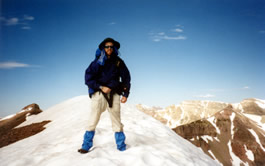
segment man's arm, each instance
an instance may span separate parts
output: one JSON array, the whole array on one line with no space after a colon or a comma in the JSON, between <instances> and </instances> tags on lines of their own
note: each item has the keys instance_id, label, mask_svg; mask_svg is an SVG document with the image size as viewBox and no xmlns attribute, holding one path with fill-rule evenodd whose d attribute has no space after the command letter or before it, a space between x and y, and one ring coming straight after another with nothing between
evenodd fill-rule
<instances>
[{"instance_id":1,"label":"man's arm","mask_svg":"<svg viewBox=\"0 0 265 166\"><path fill-rule=\"evenodd\" d=\"M123 96L127 98L128 98L130 91L131 84L130 81L131 83L131 78L130 73L125 63L122 61L121 65L120 68L121 66L120 74L123 87L123 92L124 92Z\"/></svg>"},{"instance_id":2,"label":"man's arm","mask_svg":"<svg viewBox=\"0 0 265 166\"><path fill-rule=\"evenodd\" d=\"M96 90L100 89L100 84L98 84L97 80L96 80L98 72L99 72L99 64L96 63L96 61L93 61L86 70L85 73L85 83L88 87L93 89Z\"/></svg>"}]
</instances>

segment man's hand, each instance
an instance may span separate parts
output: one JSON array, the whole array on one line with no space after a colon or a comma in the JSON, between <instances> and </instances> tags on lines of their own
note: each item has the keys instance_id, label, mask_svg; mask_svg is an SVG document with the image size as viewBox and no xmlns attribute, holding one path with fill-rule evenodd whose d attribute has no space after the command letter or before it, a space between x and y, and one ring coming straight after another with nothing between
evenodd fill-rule
<instances>
[{"instance_id":1,"label":"man's hand","mask_svg":"<svg viewBox=\"0 0 265 166\"><path fill-rule=\"evenodd\" d=\"M105 86L101 86L100 88L102 91L102 92L107 94L111 92L111 89Z\"/></svg>"},{"instance_id":2,"label":"man's hand","mask_svg":"<svg viewBox=\"0 0 265 166\"><path fill-rule=\"evenodd\" d=\"M121 99L121 103L126 103L127 99L127 98L123 96Z\"/></svg>"}]
</instances>

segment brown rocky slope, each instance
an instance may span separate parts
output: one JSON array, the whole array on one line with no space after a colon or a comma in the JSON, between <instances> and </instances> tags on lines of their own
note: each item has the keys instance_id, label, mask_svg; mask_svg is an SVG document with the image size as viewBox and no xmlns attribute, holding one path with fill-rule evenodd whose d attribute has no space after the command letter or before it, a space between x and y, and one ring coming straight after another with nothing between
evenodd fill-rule
<instances>
[{"instance_id":1,"label":"brown rocky slope","mask_svg":"<svg viewBox=\"0 0 265 166\"><path fill-rule=\"evenodd\" d=\"M8 145L23 139L27 138L40 132L44 130L45 129L45 125L50 122L49 120L37 123L35 123L25 126L21 127L17 127L17 126L26 121L27 117L37 114L41 113L42 111L37 104L34 103L29 105L25 107L18 113L14 115L0 120L0 148L1 148Z\"/></svg>"},{"instance_id":2,"label":"brown rocky slope","mask_svg":"<svg viewBox=\"0 0 265 166\"><path fill-rule=\"evenodd\" d=\"M235 104L231 104L218 102L204 101L187 101L183 102L179 105L167 107L166 109L151 109L147 107L138 107L139 110L146 110L144 112L159 120L171 128L178 134L192 143L196 146L201 148L205 153L223 165L265 165L265 134L264 127L265 105L265 101L256 99L246 99L239 103Z\"/></svg>"},{"instance_id":3,"label":"brown rocky slope","mask_svg":"<svg viewBox=\"0 0 265 166\"><path fill-rule=\"evenodd\" d=\"M235 111L231 105L211 117L211 118L199 120L185 125L179 126L173 129L177 133L195 145L202 148L204 152L224 165L243 165L247 164L252 165L265 165L265 136L264 138L265 132L260 128L251 120L242 114Z\"/></svg>"}]
</instances>

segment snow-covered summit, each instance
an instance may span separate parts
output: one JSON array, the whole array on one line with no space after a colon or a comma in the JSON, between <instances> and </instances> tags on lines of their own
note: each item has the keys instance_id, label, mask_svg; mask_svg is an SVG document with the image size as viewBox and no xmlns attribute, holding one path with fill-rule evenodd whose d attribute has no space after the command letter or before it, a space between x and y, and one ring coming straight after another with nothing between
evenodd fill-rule
<instances>
[{"instance_id":1,"label":"snow-covered summit","mask_svg":"<svg viewBox=\"0 0 265 166\"><path fill-rule=\"evenodd\" d=\"M152 116L158 120L162 122L171 128L174 128L178 126L187 124L203 118L207 118L211 116L217 112L223 109L228 106L228 103L209 101L184 101L177 105L173 105L169 106L164 109L156 109L145 107L140 106L142 105L138 105L138 109Z\"/></svg>"},{"instance_id":2,"label":"snow-covered summit","mask_svg":"<svg viewBox=\"0 0 265 166\"><path fill-rule=\"evenodd\" d=\"M104 165L134 166L150 165L155 166L174 165L218 165L217 163L189 142L176 134L170 129L158 121L147 115L137 110L136 107L124 104L122 105L121 110L122 121L124 125L124 131L127 137L126 141L128 148L125 152L119 152L116 148L114 137L109 116L107 112L103 113L100 121L97 127L94 139L94 146L90 152L86 154L81 154L76 151L81 146L86 126L89 119L90 103L90 99L86 96L80 96L68 100L57 105L37 115L29 117L26 122L22 123L19 127L26 126L30 124L50 120L51 122L45 125L46 129L35 135L4 147L0 149L0 157L1 165L9 166L22 165L54 166L81 165L99 166Z\"/></svg>"}]
</instances>

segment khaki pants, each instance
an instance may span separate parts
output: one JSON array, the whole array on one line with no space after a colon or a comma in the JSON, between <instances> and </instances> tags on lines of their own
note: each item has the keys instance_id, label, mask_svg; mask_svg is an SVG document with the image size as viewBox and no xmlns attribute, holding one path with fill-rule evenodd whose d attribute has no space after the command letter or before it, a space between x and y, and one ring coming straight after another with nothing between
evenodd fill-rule
<instances>
[{"instance_id":1,"label":"khaki pants","mask_svg":"<svg viewBox=\"0 0 265 166\"><path fill-rule=\"evenodd\" d=\"M91 110L89 122L87 129L87 131L95 131L95 129L99 121L101 114L102 113L107 109L109 112L112 124L112 128L114 132L119 132L123 131L123 124L121 123L120 112L120 97L118 94L114 94L113 97L113 104L111 108L109 106L106 99L104 97L102 93L103 92L96 92L92 95L91 102Z\"/></svg>"}]
</instances>

